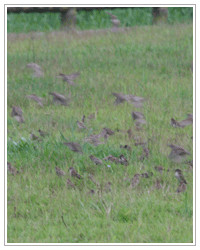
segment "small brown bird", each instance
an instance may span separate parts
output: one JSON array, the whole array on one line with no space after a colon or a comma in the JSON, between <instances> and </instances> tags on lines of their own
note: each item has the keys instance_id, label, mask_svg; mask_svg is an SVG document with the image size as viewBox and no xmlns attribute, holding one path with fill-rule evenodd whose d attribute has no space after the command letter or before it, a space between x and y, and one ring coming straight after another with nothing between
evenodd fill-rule
<instances>
[{"instance_id":1,"label":"small brown bird","mask_svg":"<svg viewBox=\"0 0 200 250\"><path fill-rule=\"evenodd\" d=\"M34 140L38 140L40 138L33 133L31 133L30 136L31 139Z\"/></svg>"},{"instance_id":2,"label":"small brown bird","mask_svg":"<svg viewBox=\"0 0 200 250\"><path fill-rule=\"evenodd\" d=\"M7 171L13 175L15 176L18 172L19 173L11 164L12 163L7 162Z\"/></svg>"},{"instance_id":3,"label":"small brown bird","mask_svg":"<svg viewBox=\"0 0 200 250\"><path fill-rule=\"evenodd\" d=\"M35 101L42 107L43 107L43 102L42 104L43 100L43 99L39 97L34 94L30 95L27 95L26 97L27 99L31 99Z\"/></svg>"},{"instance_id":4,"label":"small brown bird","mask_svg":"<svg viewBox=\"0 0 200 250\"><path fill-rule=\"evenodd\" d=\"M87 128L82 121L77 121L77 126L78 124L79 129L87 129Z\"/></svg>"},{"instance_id":5,"label":"small brown bird","mask_svg":"<svg viewBox=\"0 0 200 250\"><path fill-rule=\"evenodd\" d=\"M133 178L131 182L131 186L134 188L138 185L140 181L139 176L140 178L140 174L136 173L133 177Z\"/></svg>"},{"instance_id":6,"label":"small brown bird","mask_svg":"<svg viewBox=\"0 0 200 250\"><path fill-rule=\"evenodd\" d=\"M185 182L183 181L182 183L181 181L176 191L178 193L184 192L186 190L187 186Z\"/></svg>"},{"instance_id":7,"label":"small brown bird","mask_svg":"<svg viewBox=\"0 0 200 250\"><path fill-rule=\"evenodd\" d=\"M179 123L173 118L171 118L171 126L176 127L180 127Z\"/></svg>"},{"instance_id":8,"label":"small brown bird","mask_svg":"<svg viewBox=\"0 0 200 250\"><path fill-rule=\"evenodd\" d=\"M185 157L188 155L190 155L190 153L184 148L180 146L173 144L168 144L170 145L166 145L168 146L172 149L170 155L168 157L173 161L177 162L181 162L184 158Z\"/></svg>"},{"instance_id":9,"label":"small brown bird","mask_svg":"<svg viewBox=\"0 0 200 250\"><path fill-rule=\"evenodd\" d=\"M124 102L125 100L126 102L126 99L124 95L120 93L112 93L116 98L116 99L114 103L114 105L117 105Z\"/></svg>"},{"instance_id":10,"label":"small brown bird","mask_svg":"<svg viewBox=\"0 0 200 250\"><path fill-rule=\"evenodd\" d=\"M26 67L31 68L34 70L34 77L40 77L44 76L44 72L43 74L42 69L38 64L34 63L30 63L26 65Z\"/></svg>"},{"instance_id":11,"label":"small brown bird","mask_svg":"<svg viewBox=\"0 0 200 250\"><path fill-rule=\"evenodd\" d=\"M141 129L141 127L140 126L147 123L146 122L144 119L136 119L135 122L135 126L136 124L137 129Z\"/></svg>"},{"instance_id":12,"label":"small brown bird","mask_svg":"<svg viewBox=\"0 0 200 250\"><path fill-rule=\"evenodd\" d=\"M118 28L120 24L120 22L117 17L117 16L110 14L112 13L106 12L105 13L109 15L110 15L111 20L111 24L112 23L114 28Z\"/></svg>"},{"instance_id":13,"label":"small brown bird","mask_svg":"<svg viewBox=\"0 0 200 250\"><path fill-rule=\"evenodd\" d=\"M103 164L101 160L98 158L92 155L90 155L90 159L97 165L102 165Z\"/></svg>"},{"instance_id":14,"label":"small brown bird","mask_svg":"<svg viewBox=\"0 0 200 250\"><path fill-rule=\"evenodd\" d=\"M21 107L17 106L12 106L12 110L11 114L12 118L14 116L22 116L23 115Z\"/></svg>"},{"instance_id":15,"label":"small brown bird","mask_svg":"<svg viewBox=\"0 0 200 250\"><path fill-rule=\"evenodd\" d=\"M143 115L141 112L135 112L137 111L131 113L133 120L141 119L145 119L144 113Z\"/></svg>"},{"instance_id":16,"label":"small brown bird","mask_svg":"<svg viewBox=\"0 0 200 250\"><path fill-rule=\"evenodd\" d=\"M71 178L72 177L78 177L76 178L81 179L82 178L75 169L74 167L70 167L69 170Z\"/></svg>"},{"instance_id":17,"label":"small brown bird","mask_svg":"<svg viewBox=\"0 0 200 250\"><path fill-rule=\"evenodd\" d=\"M120 148L127 149L129 151L133 150L132 149L129 145L123 145L125 146L121 145L120 144Z\"/></svg>"},{"instance_id":18,"label":"small brown bird","mask_svg":"<svg viewBox=\"0 0 200 250\"><path fill-rule=\"evenodd\" d=\"M81 120L82 122L83 124L85 120L85 115L83 115Z\"/></svg>"},{"instance_id":19,"label":"small brown bird","mask_svg":"<svg viewBox=\"0 0 200 250\"><path fill-rule=\"evenodd\" d=\"M128 166L128 164L129 164L127 160L123 154L122 154L119 156L120 160L119 160L122 165Z\"/></svg>"},{"instance_id":20,"label":"small brown bird","mask_svg":"<svg viewBox=\"0 0 200 250\"><path fill-rule=\"evenodd\" d=\"M155 183L155 186L153 186L157 189L162 189L162 186L159 180L157 179Z\"/></svg>"},{"instance_id":21,"label":"small brown bird","mask_svg":"<svg viewBox=\"0 0 200 250\"><path fill-rule=\"evenodd\" d=\"M162 166L155 166L154 169L158 171L158 172L162 174L162 172L166 169Z\"/></svg>"},{"instance_id":22,"label":"small brown bird","mask_svg":"<svg viewBox=\"0 0 200 250\"><path fill-rule=\"evenodd\" d=\"M58 176L64 176L65 174L65 172L59 168L57 167L55 167L56 173Z\"/></svg>"},{"instance_id":23,"label":"small brown bird","mask_svg":"<svg viewBox=\"0 0 200 250\"><path fill-rule=\"evenodd\" d=\"M114 135L116 133L114 131L108 128L104 127L102 130L102 132L103 132L109 135Z\"/></svg>"},{"instance_id":24,"label":"small brown bird","mask_svg":"<svg viewBox=\"0 0 200 250\"><path fill-rule=\"evenodd\" d=\"M142 154L140 158L140 160L144 160L144 159L149 157L149 149L145 147L146 148L143 148Z\"/></svg>"},{"instance_id":25,"label":"small brown bird","mask_svg":"<svg viewBox=\"0 0 200 250\"><path fill-rule=\"evenodd\" d=\"M180 169L176 169L175 172L175 176L181 184L181 182L184 182L186 185L187 183Z\"/></svg>"},{"instance_id":26,"label":"small brown bird","mask_svg":"<svg viewBox=\"0 0 200 250\"><path fill-rule=\"evenodd\" d=\"M59 76L56 77L62 77L63 79L63 81L65 81L70 85L75 85L75 84L72 80L76 79L80 74L79 72L74 72L76 73L73 73L69 75L67 75L60 73Z\"/></svg>"},{"instance_id":27,"label":"small brown bird","mask_svg":"<svg viewBox=\"0 0 200 250\"><path fill-rule=\"evenodd\" d=\"M53 102L59 104L67 106L67 98L65 96L55 92L51 92L48 94L53 96Z\"/></svg>"},{"instance_id":28,"label":"small brown bird","mask_svg":"<svg viewBox=\"0 0 200 250\"><path fill-rule=\"evenodd\" d=\"M70 179L67 179L66 184L67 187L77 188L77 186L73 183L72 183Z\"/></svg>"},{"instance_id":29,"label":"small brown bird","mask_svg":"<svg viewBox=\"0 0 200 250\"><path fill-rule=\"evenodd\" d=\"M39 129L38 131L41 137L42 136L43 137L48 136L48 133L43 131Z\"/></svg>"},{"instance_id":30,"label":"small brown bird","mask_svg":"<svg viewBox=\"0 0 200 250\"><path fill-rule=\"evenodd\" d=\"M67 146L69 148L74 152L77 152L83 154L82 149L80 145L80 144L73 142L64 142L63 144Z\"/></svg>"},{"instance_id":31,"label":"small brown bird","mask_svg":"<svg viewBox=\"0 0 200 250\"><path fill-rule=\"evenodd\" d=\"M148 177L153 176L153 173L151 172L144 172L146 173L142 173L140 176L144 178L150 178Z\"/></svg>"},{"instance_id":32,"label":"small brown bird","mask_svg":"<svg viewBox=\"0 0 200 250\"><path fill-rule=\"evenodd\" d=\"M116 164L121 163L120 160L112 155L108 155L110 156L103 158L103 160L108 161L115 162Z\"/></svg>"}]
</instances>

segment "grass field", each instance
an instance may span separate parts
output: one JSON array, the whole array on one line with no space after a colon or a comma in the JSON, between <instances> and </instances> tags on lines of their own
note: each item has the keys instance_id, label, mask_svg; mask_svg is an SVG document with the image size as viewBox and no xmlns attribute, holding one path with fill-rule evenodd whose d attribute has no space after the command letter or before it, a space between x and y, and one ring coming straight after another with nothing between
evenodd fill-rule
<instances>
[{"instance_id":1,"label":"grass field","mask_svg":"<svg viewBox=\"0 0 200 250\"><path fill-rule=\"evenodd\" d=\"M170 126L170 121L172 117L179 121L184 119L188 113L193 113L193 75L190 69L193 56L193 27L191 23L135 27L123 33L88 34L82 35L57 33L45 35L38 39L20 38L8 40L7 71L7 127L8 131L7 152L7 159L20 173L15 176L7 174L7 243L193 243L193 174L187 163L175 164L168 159L170 148L166 145L172 143L185 147L191 154L187 160L192 160L193 144L191 137L194 129L191 125L181 129ZM143 108L137 108L126 102L119 105L113 105L115 98L111 92L130 94L144 97L146 101ZM95 147L82 140L89 135L99 133L105 126L115 131L115 135L109 137L107 143ZM135 141L129 139L127 133L116 131L121 130L127 131L130 127L135 135L148 142L150 154L148 159L139 160L143 149L135 146ZM103 165L95 165L88 156L93 155L101 159L110 154L118 158L121 153L129 160L129 166L103 161ZM173 171L177 167L181 169L188 183L186 192L176 194L178 184ZM70 97L71 101L68 106L56 105L52 104L52 97L48 93L54 91ZM132 111L140 111L145 115L147 123L141 130L136 130L131 114ZM56 77L59 73L70 74L77 71L82 74L75 80L76 86L71 86ZM26 123L19 124L11 115L11 105L21 106ZM131 180L136 173L143 173L147 171L154 172L150 178L140 178L140 184L135 188L130 188ZM45 75L41 78L34 78L31 69L24 67L33 61L41 66ZM75 121L81 120L83 113L87 116L98 110L95 120L86 119L85 125L90 129L79 130ZM62 143L66 140L80 143L83 149L83 155L73 152ZM50 133L40 142L30 140L30 133L34 133L38 136L38 128ZM24 97L30 94L35 94L44 99L44 108L40 107L37 103ZM84 179L79 180L69 176L68 168L73 166ZM56 165L66 172L66 176L58 177L55 171ZM162 174L153 169L159 165L171 170ZM100 183L100 191L88 177L91 172L96 180ZM71 180L78 188L66 188L66 179ZM162 190L152 189L157 179L162 183ZM119 147L126 144L132 147L131 152ZM106 182L112 182L111 191L105 189ZM94 195L87 194L92 188L96 191Z\"/></svg>"},{"instance_id":2,"label":"grass field","mask_svg":"<svg viewBox=\"0 0 200 250\"><path fill-rule=\"evenodd\" d=\"M60 30L61 26L60 15L59 13L19 13L21 14L9 13L7 19L7 29L8 33L12 32L17 33L35 31L51 31ZM144 7L142 8L122 8L108 9L107 11L118 17L121 22L121 27L132 27L138 25L152 25L152 8L148 7ZM105 12L105 10L99 10L95 10L87 11L81 10L77 12L77 23L76 28L79 30L107 28L111 26L110 17ZM191 22L193 18L193 8L189 7L168 7L168 21L170 24L178 22Z\"/></svg>"}]
</instances>

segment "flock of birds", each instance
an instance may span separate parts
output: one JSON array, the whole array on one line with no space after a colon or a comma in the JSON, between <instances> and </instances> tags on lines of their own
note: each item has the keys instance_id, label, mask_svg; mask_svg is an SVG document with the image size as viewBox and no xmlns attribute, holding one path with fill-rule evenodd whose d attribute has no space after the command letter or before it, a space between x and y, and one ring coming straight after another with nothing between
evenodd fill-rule
<instances>
[{"instance_id":1,"label":"flock of birds","mask_svg":"<svg viewBox=\"0 0 200 250\"><path fill-rule=\"evenodd\" d=\"M88 142L95 146L106 143L109 136L115 135L114 131L108 128L104 127L100 133L95 135L93 134L83 140L84 142ZM145 98L132 95L125 95L121 93L111 93L116 97L114 105L118 105L126 101L136 107L142 107L145 100ZM122 153L118 158L112 155L109 155L101 160L93 155L88 156L95 165L104 165L103 161L108 161L126 166L130 163ZM185 157L190 154L184 147L173 144L167 145L171 148L171 152L168 157L173 161L178 163L182 162ZM142 142L140 138L135 137L131 129L127 131L122 131L128 134L129 139L134 139L135 143L134 145L143 147L143 150L139 160L143 160L149 157L149 149L146 142ZM140 130L142 125L146 124L145 116L141 112L133 111L131 114L137 130ZM179 180L179 185L176 191L178 193L185 191L187 187L187 183L180 169L175 169L175 177ZM186 119L178 122L173 118L171 118L171 126L182 128L191 124L193 124L193 114L188 114ZM53 103L67 106L69 99L60 93L54 92L48 93L53 96ZM15 118L20 123L24 123L25 121L22 110L19 106L12 106L11 116ZM131 180L131 187L134 188L140 183L140 177L147 178L151 177L154 174L151 172L147 172L140 174L136 173ZM75 85L74 81L81 73L76 72L70 75L60 74L56 76L61 78L70 85ZM63 142L71 151L82 154L84 153L80 144L75 142ZM39 65L35 63L29 63L26 67L33 69L35 77L43 77L44 73ZM41 141L43 137L50 135L40 129L38 130L40 137L32 133L30 135L31 139L37 141ZM33 94L31 95L27 95L26 98L36 101L40 107L44 107L43 103L43 99ZM75 178L82 179L83 177L76 171L74 167L70 167L69 172L70 176ZM7 171L14 175L20 173L7 161ZM77 125L79 129L87 129L84 123L85 119L85 115L83 115L81 121L77 121ZM111 15L111 19L115 27L118 27L120 23L116 17L109 13L106 14ZM56 175L61 176L67 175L64 171L57 167L55 167ZM65 184L70 187L77 188L77 186L68 178ZM101 186L90 173L89 177L92 182L94 182L97 187ZM165 168L161 166L157 166L153 168L162 174ZM155 183L155 188L159 189L163 188L158 178ZM128 145L120 145L120 148L131 151L133 149ZM96 118L98 111L97 109L96 113L90 115L86 118L91 119ZM106 183L107 189L111 189L111 182ZM94 194L96 190L92 189L89 193ZM189 161L191 169L193 167L193 162ZM101 138L104 138L104 141L100 141Z\"/></svg>"}]
</instances>

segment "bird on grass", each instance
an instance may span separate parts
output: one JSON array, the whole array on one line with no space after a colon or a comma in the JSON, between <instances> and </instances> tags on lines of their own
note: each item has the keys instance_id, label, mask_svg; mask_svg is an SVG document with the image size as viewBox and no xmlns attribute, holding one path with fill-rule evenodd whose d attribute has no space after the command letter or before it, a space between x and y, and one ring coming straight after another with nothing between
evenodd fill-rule
<instances>
[{"instance_id":1,"label":"bird on grass","mask_svg":"<svg viewBox=\"0 0 200 250\"><path fill-rule=\"evenodd\" d=\"M65 172L59 168L57 167L55 167L56 174L59 176L64 176L65 174Z\"/></svg>"},{"instance_id":2,"label":"bird on grass","mask_svg":"<svg viewBox=\"0 0 200 250\"><path fill-rule=\"evenodd\" d=\"M183 175L181 170L180 169L176 169L175 172L175 176L181 184L183 181L186 185L187 183Z\"/></svg>"},{"instance_id":3,"label":"bird on grass","mask_svg":"<svg viewBox=\"0 0 200 250\"><path fill-rule=\"evenodd\" d=\"M143 147L143 150L140 158L138 159L143 160L144 160L144 159L149 157L149 149L145 147L144 149Z\"/></svg>"},{"instance_id":4,"label":"bird on grass","mask_svg":"<svg viewBox=\"0 0 200 250\"><path fill-rule=\"evenodd\" d=\"M140 178L140 174L136 173L133 177L132 182L131 180L131 184L132 188L134 188L138 185L140 181L139 176Z\"/></svg>"},{"instance_id":5,"label":"bird on grass","mask_svg":"<svg viewBox=\"0 0 200 250\"><path fill-rule=\"evenodd\" d=\"M18 172L19 174L19 171L10 164L12 163L7 162L7 171L13 175L15 176Z\"/></svg>"},{"instance_id":6,"label":"bird on grass","mask_svg":"<svg viewBox=\"0 0 200 250\"><path fill-rule=\"evenodd\" d=\"M104 144L104 142L98 140L96 136L94 135L90 135L90 136L84 139L84 141L88 142L94 145L95 146L97 146L101 144Z\"/></svg>"},{"instance_id":7,"label":"bird on grass","mask_svg":"<svg viewBox=\"0 0 200 250\"><path fill-rule=\"evenodd\" d=\"M77 121L77 126L78 124L79 129L87 129L87 128L82 121Z\"/></svg>"},{"instance_id":8,"label":"bird on grass","mask_svg":"<svg viewBox=\"0 0 200 250\"><path fill-rule=\"evenodd\" d=\"M23 115L21 107L17 106L12 106L11 116L15 118L19 123L23 123L24 121Z\"/></svg>"},{"instance_id":9,"label":"bird on grass","mask_svg":"<svg viewBox=\"0 0 200 250\"><path fill-rule=\"evenodd\" d=\"M44 72L43 74L42 69L38 64L34 63L30 63L25 66L28 68L32 68L34 71L34 77L40 77L44 76Z\"/></svg>"},{"instance_id":10,"label":"bird on grass","mask_svg":"<svg viewBox=\"0 0 200 250\"><path fill-rule=\"evenodd\" d=\"M89 156L92 161L97 165L102 165L103 164L101 160L98 158L92 155Z\"/></svg>"},{"instance_id":11,"label":"bird on grass","mask_svg":"<svg viewBox=\"0 0 200 250\"><path fill-rule=\"evenodd\" d=\"M180 146L173 144L170 144L166 146L169 146L171 148L171 152L169 156L168 157L173 161L177 162L181 162L184 158L185 157L188 155L190 155L190 153L184 148Z\"/></svg>"},{"instance_id":12,"label":"bird on grass","mask_svg":"<svg viewBox=\"0 0 200 250\"><path fill-rule=\"evenodd\" d=\"M155 181L155 184L154 188L157 189L162 189L162 186L159 180L158 179Z\"/></svg>"},{"instance_id":13,"label":"bird on grass","mask_svg":"<svg viewBox=\"0 0 200 250\"><path fill-rule=\"evenodd\" d=\"M104 12L109 15L110 15L111 20L111 24L112 23L114 28L118 28L120 24L120 20L117 18L118 17L108 12Z\"/></svg>"},{"instance_id":14,"label":"bird on grass","mask_svg":"<svg viewBox=\"0 0 200 250\"><path fill-rule=\"evenodd\" d=\"M115 162L116 164L121 163L120 160L112 155L110 155L104 158L103 159L103 160L108 161Z\"/></svg>"},{"instance_id":15,"label":"bird on grass","mask_svg":"<svg viewBox=\"0 0 200 250\"><path fill-rule=\"evenodd\" d=\"M66 183L66 187L78 188L77 187L74 183L72 183L70 179L67 179Z\"/></svg>"},{"instance_id":16,"label":"bird on grass","mask_svg":"<svg viewBox=\"0 0 200 250\"><path fill-rule=\"evenodd\" d=\"M129 164L127 160L123 154L122 154L118 157L120 158L119 161L122 165L128 166L128 164Z\"/></svg>"},{"instance_id":17,"label":"bird on grass","mask_svg":"<svg viewBox=\"0 0 200 250\"><path fill-rule=\"evenodd\" d=\"M41 137L42 136L43 137L48 136L48 133L39 129L38 131Z\"/></svg>"},{"instance_id":18,"label":"bird on grass","mask_svg":"<svg viewBox=\"0 0 200 250\"><path fill-rule=\"evenodd\" d=\"M154 169L158 171L158 172L162 174L165 169L163 166L155 166Z\"/></svg>"},{"instance_id":19,"label":"bird on grass","mask_svg":"<svg viewBox=\"0 0 200 250\"><path fill-rule=\"evenodd\" d=\"M192 124L193 124L193 115L191 114L186 115L188 116L187 119L183 120L179 122L178 122L173 118L171 118L171 126L176 127L180 127L184 128L184 127L189 125Z\"/></svg>"},{"instance_id":20,"label":"bird on grass","mask_svg":"<svg viewBox=\"0 0 200 250\"><path fill-rule=\"evenodd\" d=\"M131 114L131 115L133 119L134 120L141 119L145 119L144 113L143 115L141 112L139 112L133 111Z\"/></svg>"},{"instance_id":21,"label":"bird on grass","mask_svg":"<svg viewBox=\"0 0 200 250\"><path fill-rule=\"evenodd\" d=\"M67 146L69 148L74 152L76 152L82 154L83 154L82 149L80 145L80 144L73 142L64 142L63 144Z\"/></svg>"},{"instance_id":22,"label":"bird on grass","mask_svg":"<svg viewBox=\"0 0 200 250\"><path fill-rule=\"evenodd\" d=\"M71 177L75 177L79 179L81 179L82 178L75 169L74 167L70 167L69 170L70 175Z\"/></svg>"},{"instance_id":23,"label":"bird on grass","mask_svg":"<svg viewBox=\"0 0 200 250\"><path fill-rule=\"evenodd\" d=\"M36 140L41 141L41 139L33 133L31 133L30 136L31 139L35 141Z\"/></svg>"},{"instance_id":24,"label":"bird on grass","mask_svg":"<svg viewBox=\"0 0 200 250\"><path fill-rule=\"evenodd\" d=\"M43 102L42 104L43 100L43 99L39 97L34 94L30 95L27 95L26 97L27 99L31 99L35 101L42 107L43 107Z\"/></svg>"},{"instance_id":25,"label":"bird on grass","mask_svg":"<svg viewBox=\"0 0 200 250\"><path fill-rule=\"evenodd\" d=\"M53 96L53 102L59 104L67 106L67 98L65 96L55 92L51 92L48 94Z\"/></svg>"},{"instance_id":26,"label":"bird on grass","mask_svg":"<svg viewBox=\"0 0 200 250\"><path fill-rule=\"evenodd\" d=\"M146 173L142 173L140 176L144 178L150 178L148 177L153 176L153 173L151 172L144 172Z\"/></svg>"},{"instance_id":27,"label":"bird on grass","mask_svg":"<svg viewBox=\"0 0 200 250\"><path fill-rule=\"evenodd\" d=\"M121 145L120 144L120 148L126 149L130 151L131 151L132 148L128 145L123 145L125 146Z\"/></svg>"},{"instance_id":28,"label":"bird on grass","mask_svg":"<svg viewBox=\"0 0 200 250\"><path fill-rule=\"evenodd\" d=\"M69 85L73 85L74 87L75 84L72 80L76 79L80 74L79 72L74 72L76 73L73 73L69 75L66 75L61 73L56 77L62 77L64 82L65 80Z\"/></svg>"},{"instance_id":29,"label":"bird on grass","mask_svg":"<svg viewBox=\"0 0 200 250\"><path fill-rule=\"evenodd\" d=\"M181 193L185 191L187 187L186 183L183 181L182 183L181 181L176 191L177 193Z\"/></svg>"}]
</instances>

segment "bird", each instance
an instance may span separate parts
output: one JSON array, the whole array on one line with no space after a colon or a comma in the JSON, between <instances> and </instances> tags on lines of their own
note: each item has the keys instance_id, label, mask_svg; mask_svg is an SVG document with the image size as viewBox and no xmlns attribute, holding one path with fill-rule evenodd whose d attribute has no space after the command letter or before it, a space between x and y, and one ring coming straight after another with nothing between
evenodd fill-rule
<instances>
[{"instance_id":1,"label":"bird","mask_svg":"<svg viewBox=\"0 0 200 250\"><path fill-rule=\"evenodd\" d=\"M44 72L43 74L42 69L38 64L34 63L30 63L25 66L28 68L32 68L34 71L34 77L40 77L44 76Z\"/></svg>"},{"instance_id":2,"label":"bird","mask_svg":"<svg viewBox=\"0 0 200 250\"><path fill-rule=\"evenodd\" d=\"M181 170L180 169L176 169L175 172L175 176L181 184L181 182L184 182L186 185L187 183L183 175Z\"/></svg>"},{"instance_id":3,"label":"bird","mask_svg":"<svg viewBox=\"0 0 200 250\"><path fill-rule=\"evenodd\" d=\"M154 169L158 171L158 172L162 174L163 170L164 170L166 169L162 166L155 166Z\"/></svg>"},{"instance_id":4,"label":"bird","mask_svg":"<svg viewBox=\"0 0 200 250\"><path fill-rule=\"evenodd\" d=\"M120 144L120 148L126 149L130 151L131 151L132 148L128 145L123 145L125 146L121 145Z\"/></svg>"},{"instance_id":5,"label":"bird","mask_svg":"<svg viewBox=\"0 0 200 250\"><path fill-rule=\"evenodd\" d=\"M170 145L166 145L168 146L172 149L170 155L168 157L173 161L177 162L181 162L185 156L186 157L188 155L190 155L190 153L184 148L180 146L173 144L168 144Z\"/></svg>"},{"instance_id":6,"label":"bird","mask_svg":"<svg viewBox=\"0 0 200 250\"><path fill-rule=\"evenodd\" d=\"M82 122L83 124L85 120L85 115L83 115L81 120Z\"/></svg>"},{"instance_id":7,"label":"bird","mask_svg":"<svg viewBox=\"0 0 200 250\"><path fill-rule=\"evenodd\" d=\"M80 74L79 72L74 72L76 73L73 73L69 75L66 75L61 73L56 77L62 77L63 79L63 81L65 81L70 85L75 85L75 84L72 80L76 79Z\"/></svg>"},{"instance_id":8,"label":"bird","mask_svg":"<svg viewBox=\"0 0 200 250\"><path fill-rule=\"evenodd\" d=\"M15 176L18 172L19 174L19 171L10 164L12 163L7 162L7 171L13 175Z\"/></svg>"},{"instance_id":9,"label":"bird","mask_svg":"<svg viewBox=\"0 0 200 250\"><path fill-rule=\"evenodd\" d=\"M133 177L133 178L131 182L131 186L134 188L138 185L140 181L139 176L140 178L140 174L136 173Z\"/></svg>"},{"instance_id":10,"label":"bird","mask_svg":"<svg viewBox=\"0 0 200 250\"><path fill-rule=\"evenodd\" d=\"M178 123L174 118L171 118L171 126L176 127L180 127L179 121Z\"/></svg>"},{"instance_id":11,"label":"bird","mask_svg":"<svg viewBox=\"0 0 200 250\"><path fill-rule=\"evenodd\" d=\"M101 144L104 144L104 142L98 140L95 135L90 135L90 136L84 139L84 141L86 141L94 145L95 146L97 146Z\"/></svg>"},{"instance_id":12,"label":"bird","mask_svg":"<svg viewBox=\"0 0 200 250\"><path fill-rule=\"evenodd\" d=\"M97 165L102 165L103 164L101 160L98 158L92 155L89 156L92 161Z\"/></svg>"},{"instance_id":13,"label":"bird","mask_svg":"<svg viewBox=\"0 0 200 250\"><path fill-rule=\"evenodd\" d=\"M39 137L37 136L33 133L31 133L30 136L31 139L34 140L39 140Z\"/></svg>"},{"instance_id":14,"label":"bird","mask_svg":"<svg viewBox=\"0 0 200 250\"><path fill-rule=\"evenodd\" d=\"M110 15L111 20L111 24L112 23L114 28L118 28L120 24L120 22L117 17L117 16L114 15L108 12L104 12L109 15Z\"/></svg>"},{"instance_id":15,"label":"bird","mask_svg":"<svg viewBox=\"0 0 200 250\"><path fill-rule=\"evenodd\" d=\"M182 183L181 181L176 191L178 193L184 192L186 190L187 186L185 182L183 181Z\"/></svg>"},{"instance_id":16,"label":"bird","mask_svg":"<svg viewBox=\"0 0 200 250\"><path fill-rule=\"evenodd\" d=\"M30 95L27 95L26 97L27 99L31 99L35 101L42 107L43 107L43 102L42 104L43 99L39 97L34 94Z\"/></svg>"},{"instance_id":17,"label":"bird","mask_svg":"<svg viewBox=\"0 0 200 250\"><path fill-rule=\"evenodd\" d=\"M109 135L114 135L116 133L114 131L108 128L104 127L102 130L102 132L103 132Z\"/></svg>"},{"instance_id":18,"label":"bird","mask_svg":"<svg viewBox=\"0 0 200 250\"><path fill-rule=\"evenodd\" d=\"M78 124L79 129L87 129L87 128L82 121L77 121L77 126Z\"/></svg>"},{"instance_id":19,"label":"bird","mask_svg":"<svg viewBox=\"0 0 200 250\"><path fill-rule=\"evenodd\" d=\"M11 116L15 118L19 123L23 123L25 121L23 115L21 107L17 106L12 106Z\"/></svg>"},{"instance_id":20,"label":"bird","mask_svg":"<svg viewBox=\"0 0 200 250\"><path fill-rule=\"evenodd\" d=\"M53 96L53 102L56 103L67 106L67 98L65 96L55 92L51 92L48 94Z\"/></svg>"},{"instance_id":21,"label":"bird","mask_svg":"<svg viewBox=\"0 0 200 250\"><path fill-rule=\"evenodd\" d=\"M142 173L140 176L144 178L150 178L148 177L153 176L153 173L151 172L144 172L146 173Z\"/></svg>"},{"instance_id":22,"label":"bird","mask_svg":"<svg viewBox=\"0 0 200 250\"><path fill-rule=\"evenodd\" d=\"M133 111L131 114L133 119L134 120L141 119L145 118L144 114L143 114L140 112Z\"/></svg>"},{"instance_id":23,"label":"bird","mask_svg":"<svg viewBox=\"0 0 200 250\"><path fill-rule=\"evenodd\" d=\"M70 179L67 179L66 184L67 187L77 188L77 186L73 183L72 183Z\"/></svg>"},{"instance_id":24,"label":"bird","mask_svg":"<svg viewBox=\"0 0 200 250\"><path fill-rule=\"evenodd\" d=\"M143 107L143 103L145 100L145 98L136 96L134 95L128 94L130 95L124 95L124 97L128 103L129 103L135 106L136 107Z\"/></svg>"},{"instance_id":25,"label":"bird","mask_svg":"<svg viewBox=\"0 0 200 250\"><path fill-rule=\"evenodd\" d=\"M142 124L146 124L146 120L145 120L141 118L140 119L136 119L135 122L136 127L138 130L142 128L140 127Z\"/></svg>"},{"instance_id":26,"label":"bird","mask_svg":"<svg viewBox=\"0 0 200 250\"><path fill-rule=\"evenodd\" d=\"M126 102L126 99L122 93L113 93L115 92L111 93L116 97L116 99L114 103L114 105L117 105L124 102L125 100Z\"/></svg>"},{"instance_id":27,"label":"bird","mask_svg":"<svg viewBox=\"0 0 200 250\"><path fill-rule=\"evenodd\" d=\"M153 186L157 189L161 189L162 187L162 186L159 180L157 179L155 182L155 186Z\"/></svg>"},{"instance_id":28,"label":"bird","mask_svg":"<svg viewBox=\"0 0 200 250\"><path fill-rule=\"evenodd\" d=\"M121 163L120 160L112 155L110 155L104 158L103 159L103 160L108 161L115 162L116 164Z\"/></svg>"},{"instance_id":29,"label":"bird","mask_svg":"<svg viewBox=\"0 0 200 250\"><path fill-rule=\"evenodd\" d=\"M71 178L72 177L78 177L76 178L81 179L82 178L75 169L74 167L70 167L69 170Z\"/></svg>"},{"instance_id":30,"label":"bird","mask_svg":"<svg viewBox=\"0 0 200 250\"><path fill-rule=\"evenodd\" d=\"M69 148L74 152L75 152L83 154L82 149L80 145L80 144L73 142L64 142L63 144L67 146Z\"/></svg>"},{"instance_id":31,"label":"bird","mask_svg":"<svg viewBox=\"0 0 200 250\"><path fill-rule=\"evenodd\" d=\"M140 158L138 159L143 160L144 160L144 159L149 157L149 149L145 147L144 149L143 147L143 150Z\"/></svg>"},{"instance_id":32,"label":"bird","mask_svg":"<svg viewBox=\"0 0 200 250\"><path fill-rule=\"evenodd\" d=\"M183 120L179 122L179 126L182 127L189 126L187 125L193 124L193 115L191 114L186 115L188 116L187 119Z\"/></svg>"},{"instance_id":33,"label":"bird","mask_svg":"<svg viewBox=\"0 0 200 250\"><path fill-rule=\"evenodd\" d=\"M14 116L22 116L23 115L21 107L17 106L12 106L12 110L11 114L12 118Z\"/></svg>"},{"instance_id":34,"label":"bird","mask_svg":"<svg viewBox=\"0 0 200 250\"><path fill-rule=\"evenodd\" d=\"M118 157L120 158L119 162L123 165L127 166L129 164L127 160L123 154L122 154Z\"/></svg>"},{"instance_id":35,"label":"bird","mask_svg":"<svg viewBox=\"0 0 200 250\"><path fill-rule=\"evenodd\" d=\"M57 167L55 167L56 174L59 176L64 176L65 174L65 172L59 168Z\"/></svg>"},{"instance_id":36,"label":"bird","mask_svg":"<svg viewBox=\"0 0 200 250\"><path fill-rule=\"evenodd\" d=\"M38 131L40 135L40 136L44 137L48 135L48 133L43 131L39 129Z\"/></svg>"}]
</instances>

